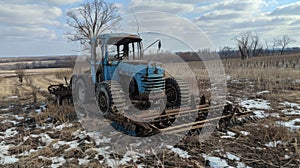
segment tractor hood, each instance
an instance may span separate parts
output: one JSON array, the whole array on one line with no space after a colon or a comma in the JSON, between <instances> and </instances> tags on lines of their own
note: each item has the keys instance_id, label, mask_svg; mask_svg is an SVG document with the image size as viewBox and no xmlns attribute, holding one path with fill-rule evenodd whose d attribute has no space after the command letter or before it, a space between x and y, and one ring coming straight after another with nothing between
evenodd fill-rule
<instances>
[{"instance_id":1,"label":"tractor hood","mask_svg":"<svg viewBox=\"0 0 300 168\"><path fill-rule=\"evenodd\" d=\"M159 74L163 74L163 77L165 73L161 63L157 62L150 61L144 60L133 60L127 61L129 60L124 60L118 64L118 71L120 75L123 75L133 77L137 75L145 76Z\"/></svg>"}]
</instances>

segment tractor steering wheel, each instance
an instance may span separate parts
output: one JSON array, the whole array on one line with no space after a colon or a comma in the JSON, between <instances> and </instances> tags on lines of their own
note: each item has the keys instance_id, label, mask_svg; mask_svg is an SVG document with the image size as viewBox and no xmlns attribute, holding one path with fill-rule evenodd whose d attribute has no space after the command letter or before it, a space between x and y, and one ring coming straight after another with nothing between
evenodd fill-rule
<instances>
[{"instance_id":1,"label":"tractor steering wheel","mask_svg":"<svg viewBox=\"0 0 300 168\"><path fill-rule=\"evenodd\" d=\"M120 54L115 54L114 57L115 58L117 59L120 58L123 53L118 53ZM119 57L119 55L120 55L120 56Z\"/></svg>"},{"instance_id":2,"label":"tractor steering wheel","mask_svg":"<svg viewBox=\"0 0 300 168\"><path fill-rule=\"evenodd\" d=\"M124 57L124 53L123 52L119 52L121 53L114 55L114 58L118 59L122 59Z\"/></svg>"}]
</instances>

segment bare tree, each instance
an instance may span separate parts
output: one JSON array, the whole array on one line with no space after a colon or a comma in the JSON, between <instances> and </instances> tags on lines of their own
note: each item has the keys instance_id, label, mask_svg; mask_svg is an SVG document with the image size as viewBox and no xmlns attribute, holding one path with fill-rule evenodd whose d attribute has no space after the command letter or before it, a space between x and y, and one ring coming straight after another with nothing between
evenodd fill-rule
<instances>
[{"instance_id":1,"label":"bare tree","mask_svg":"<svg viewBox=\"0 0 300 168\"><path fill-rule=\"evenodd\" d=\"M233 39L236 41L237 41L240 54L241 54L241 59L245 59L249 57L249 52L248 48L250 35L250 32L246 32L246 33L241 34Z\"/></svg>"},{"instance_id":2,"label":"bare tree","mask_svg":"<svg viewBox=\"0 0 300 168\"><path fill-rule=\"evenodd\" d=\"M244 59L262 54L262 50L263 46L259 43L259 38L257 34L254 34L250 32L246 32L241 34L240 35L235 37L234 40L237 42L240 54L242 59Z\"/></svg>"},{"instance_id":3,"label":"bare tree","mask_svg":"<svg viewBox=\"0 0 300 168\"><path fill-rule=\"evenodd\" d=\"M224 46L221 50L220 54L225 57L231 56L229 55L232 54L232 50L231 52L232 48L228 46Z\"/></svg>"},{"instance_id":4,"label":"bare tree","mask_svg":"<svg viewBox=\"0 0 300 168\"><path fill-rule=\"evenodd\" d=\"M22 64L17 64L16 67L15 74L16 74L18 78L20 83L22 84L24 76L25 76L24 67L24 65Z\"/></svg>"},{"instance_id":5,"label":"bare tree","mask_svg":"<svg viewBox=\"0 0 300 168\"><path fill-rule=\"evenodd\" d=\"M283 55L285 47L286 48L290 43L297 42L293 39L292 39L286 35L283 35L281 39L277 39L276 41L276 45L280 47L281 47L281 51L280 55Z\"/></svg>"},{"instance_id":6,"label":"bare tree","mask_svg":"<svg viewBox=\"0 0 300 168\"><path fill-rule=\"evenodd\" d=\"M70 33L68 37L71 41L79 41L83 44L88 44L89 40L107 30L109 30L116 26L120 20L120 16L117 14L118 8L114 4L108 3L103 0L92 0L92 2L87 1L80 7L67 12L68 19L67 24L71 27L75 29L75 33Z\"/></svg>"},{"instance_id":7,"label":"bare tree","mask_svg":"<svg viewBox=\"0 0 300 168\"><path fill-rule=\"evenodd\" d=\"M262 48L262 47L259 43L259 38L257 34L255 34L251 36L251 43L249 47L250 47L250 50L252 50L252 56L257 56L259 54L258 49Z\"/></svg>"}]
</instances>

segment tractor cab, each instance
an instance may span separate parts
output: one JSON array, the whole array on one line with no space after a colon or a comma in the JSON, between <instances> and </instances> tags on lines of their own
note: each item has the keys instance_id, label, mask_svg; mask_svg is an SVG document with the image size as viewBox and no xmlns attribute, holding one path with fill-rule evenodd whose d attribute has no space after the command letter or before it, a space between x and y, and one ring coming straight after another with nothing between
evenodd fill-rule
<instances>
[{"instance_id":1,"label":"tractor cab","mask_svg":"<svg viewBox=\"0 0 300 168\"><path fill-rule=\"evenodd\" d=\"M107 51L108 59L110 59L115 60L113 59L122 60L138 60L142 58L142 46L141 42L142 40L139 36L133 35L123 35L125 36L112 37L108 39L107 44Z\"/></svg>"},{"instance_id":2,"label":"tractor cab","mask_svg":"<svg viewBox=\"0 0 300 168\"><path fill-rule=\"evenodd\" d=\"M128 93L131 100L137 102L144 101L148 103L151 96L160 99L164 93L165 87L165 71L159 63L143 59L143 51L142 40L139 35L119 33L113 33L111 34L103 34L92 40L91 46L92 46L91 54L92 60L91 68L92 80L97 85L102 82L109 81L113 81L118 83L122 86L122 90L126 93ZM159 49L161 45L159 40L149 45L151 46L158 42Z\"/></svg>"},{"instance_id":3,"label":"tractor cab","mask_svg":"<svg viewBox=\"0 0 300 168\"><path fill-rule=\"evenodd\" d=\"M116 69L121 62L127 61L142 60L143 54L142 39L138 36L133 34L117 33L111 34L103 34L98 36L98 37L91 40L92 51L91 56L92 63L91 71L93 82L96 83L107 80L112 80L112 77Z\"/></svg>"},{"instance_id":4,"label":"tractor cab","mask_svg":"<svg viewBox=\"0 0 300 168\"><path fill-rule=\"evenodd\" d=\"M100 53L98 52L94 54L98 55L95 57L99 57L99 56L105 60L109 61L110 60L114 61L126 59L131 60L137 60L142 58L142 42L141 44L142 39L138 36L136 35L119 33L115 33L113 34L104 34L97 37L97 38L98 39L93 41L96 42L96 46L94 46L100 48L97 50L101 49Z\"/></svg>"}]
</instances>

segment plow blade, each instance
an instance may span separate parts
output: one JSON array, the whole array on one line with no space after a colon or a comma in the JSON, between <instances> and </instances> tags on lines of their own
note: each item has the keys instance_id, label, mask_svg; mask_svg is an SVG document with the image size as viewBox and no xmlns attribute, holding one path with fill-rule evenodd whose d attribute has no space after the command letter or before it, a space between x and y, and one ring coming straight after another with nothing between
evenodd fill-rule
<instances>
[{"instance_id":1,"label":"plow blade","mask_svg":"<svg viewBox=\"0 0 300 168\"><path fill-rule=\"evenodd\" d=\"M247 121L257 119L253 115L253 111L248 111L237 106L234 106L230 104L224 105L211 106L208 104L202 104L204 105L199 105L194 108L187 107L178 109L168 109L164 111L161 115L157 116L156 113L147 112L142 114L131 116L127 116L125 115L117 117L116 116L106 117L112 121L113 127L123 133L128 134L132 136L143 137L154 135L159 133L170 134L174 134L187 131L198 131L205 127L214 126L218 128L221 126L224 127L243 124ZM183 121L178 123L173 124L174 121Z\"/></svg>"}]
</instances>

